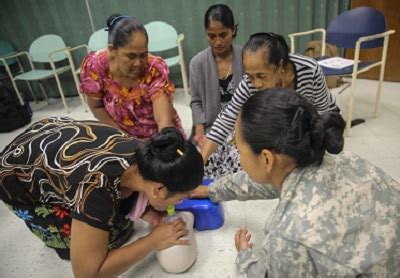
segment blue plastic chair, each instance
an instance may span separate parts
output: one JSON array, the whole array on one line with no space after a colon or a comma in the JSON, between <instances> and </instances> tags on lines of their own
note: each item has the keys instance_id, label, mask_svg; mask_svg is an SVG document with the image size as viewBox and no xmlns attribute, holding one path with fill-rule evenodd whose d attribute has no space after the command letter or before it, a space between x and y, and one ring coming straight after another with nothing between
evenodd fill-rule
<instances>
[{"instance_id":1,"label":"blue plastic chair","mask_svg":"<svg viewBox=\"0 0 400 278\"><path fill-rule=\"evenodd\" d=\"M104 28L95 32L91 35L89 39L88 44L84 44L69 48L65 51L68 57L69 65L70 65L77 91L83 100L84 96L80 92L80 82L78 77L80 73L80 67L76 67L73 57L73 53L78 50L83 49L86 51L86 54L89 54L89 52L96 51L107 48L108 46L108 32ZM86 103L84 101L85 111L87 111Z\"/></svg>"},{"instance_id":2,"label":"blue plastic chair","mask_svg":"<svg viewBox=\"0 0 400 278\"><path fill-rule=\"evenodd\" d=\"M49 100L41 82L43 80L54 77L56 81L66 112L70 112L67 105L62 87L58 75L71 69L69 66L56 67L54 62L59 62L64 60L68 57L64 52L67 48L62 38L56 35L50 34L48 35L44 35L38 38L30 44L29 52L23 51L7 57L8 58L15 58L21 56L26 56L28 59L32 70L13 76L11 72L9 74L15 90L22 104L23 104L23 100L17 86L16 82L17 80L32 81L39 81L39 86L44 96L49 104ZM34 67L34 63L50 64L51 68L50 70L46 69L37 69ZM35 95L34 98L36 102Z\"/></svg>"},{"instance_id":3,"label":"blue plastic chair","mask_svg":"<svg viewBox=\"0 0 400 278\"><path fill-rule=\"evenodd\" d=\"M188 99L189 93L187 75L183 52L183 46L184 34L178 34L174 27L164 22L160 21L154 21L148 23L144 26L148 34L149 39L148 48L150 52L159 52L169 67L180 65L181 72L183 85L186 98ZM172 56L167 56L161 52L163 52L174 49L176 48L178 49L178 55Z\"/></svg>"},{"instance_id":4,"label":"blue plastic chair","mask_svg":"<svg viewBox=\"0 0 400 278\"><path fill-rule=\"evenodd\" d=\"M380 65L380 73L375 105L374 117L378 116L380 112L380 103L382 83L383 80L389 41L389 36L396 32L393 30L387 30L386 20L383 14L379 11L370 7L359 7L342 13L336 17L331 21L326 29L317 29L298 33L290 34L289 37L291 41L291 52L295 53L295 37L305 35L309 35L318 32L322 34L322 57L316 58L318 60L324 60L326 42L341 48L355 48L355 53L353 59L354 63L352 66L336 69L321 66L323 73L327 76L351 76L351 92L349 102L349 108L346 120L345 136L349 136L352 118L356 80L358 75ZM377 61L359 61L360 49L382 47L383 45L381 60Z\"/></svg>"}]
</instances>

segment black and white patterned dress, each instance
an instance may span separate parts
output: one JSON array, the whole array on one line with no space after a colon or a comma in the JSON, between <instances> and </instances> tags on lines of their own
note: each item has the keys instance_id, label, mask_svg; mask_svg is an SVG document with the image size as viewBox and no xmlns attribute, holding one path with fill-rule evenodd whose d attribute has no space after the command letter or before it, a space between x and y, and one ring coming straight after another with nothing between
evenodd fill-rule
<instances>
[{"instance_id":1,"label":"black and white patterned dress","mask_svg":"<svg viewBox=\"0 0 400 278\"><path fill-rule=\"evenodd\" d=\"M134 155L139 143L136 139L130 138L113 128L95 121L75 121L69 118L49 118L35 123L12 141L3 151L0 156L0 198L17 216L23 220L31 231L49 247L54 248L60 257L64 259L69 259L71 222L73 218L84 222L93 227L109 232L109 250L121 246L133 231L133 223L125 217L137 197L137 193L126 199L121 199L120 176L134 161Z\"/></svg>"},{"instance_id":2,"label":"black and white patterned dress","mask_svg":"<svg viewBox=\"0 0 400 278\"><path fill-rule=\"evenodd\" d=\"M230 133L222 145L220 145L216 151L211 155L205 168L205 176L213 179L217 179L223 176L234 173L241 169L240 165L239 156L238 150L234 144L232 144L233 140L233 133ZM233 83L233 74L224 79L219 79L219 92L221 96L221 111L225 108L231 99L234 93L235 89Z\"/></svg>"}]
</instances>

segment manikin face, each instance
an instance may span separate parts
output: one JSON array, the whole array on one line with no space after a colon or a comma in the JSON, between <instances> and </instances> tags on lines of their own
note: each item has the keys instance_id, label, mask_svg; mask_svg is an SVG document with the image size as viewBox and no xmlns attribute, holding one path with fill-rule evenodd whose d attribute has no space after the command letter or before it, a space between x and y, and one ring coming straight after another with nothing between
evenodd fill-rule
<instances>
[{"instance_id":1,"label":"manikin face","mask_svg":"<svg viewBox=\"0 0 400 278\"><path fill-rule=\"evenodd\" d=\"M148 43L145 34L139 31L132 33L130 38L127 44L121 47L115 48L110 45L110 50L113 54L116 59L119 71L121 72L124 77L127 77L132 79L136 79L144 76L147 67L148 53Z\"/></svg>"},{"instance_id":2,"label":"manikin face","mask_svg":"<svg viewBox=\"0 0 400 278\"><path fill-rule=\"evenodd\" d=\"M266 48L261 48L254 52L249 50L245 51L243 54L243 64L245 72L249 77L252 83L257 90L261 90L273 88L278 87L281 82L281 77L279 73L280 68L274 65L268 65L265 63L266 57Z\"/></svg>"},{"instance_id":3,"label":"manikin face","mask_svg":"<svg viewBox=\"0 0 400 278\"><path fill-rule=\"evenodd\" d=\"M206 30L206 34L208 42L214 54L219 55L230 53L234 36L232 29L224 26L221 21L216 21L210 20L208 28Z\"/></svg>"}]
</instances>

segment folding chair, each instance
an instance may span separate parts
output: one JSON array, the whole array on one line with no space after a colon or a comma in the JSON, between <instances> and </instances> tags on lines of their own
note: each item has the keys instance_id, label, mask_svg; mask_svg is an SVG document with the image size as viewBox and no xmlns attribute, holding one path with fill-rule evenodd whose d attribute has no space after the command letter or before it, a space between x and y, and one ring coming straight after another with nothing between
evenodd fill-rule
<instances>
[{"instance_id":1,"label":"folding chair","mask_svg":"<svg viewBox=\"0 0 400 278\"><path fill-rule=\"evenodd\" d=\"M67 57L64 52L67 48L62 38L56 35L48 34L50 35L44 35L36 39L30 46L29 53L25 51L4 57L4 59L15 58L22 56L26 56L28 59L32 70L13 76L10 70L9 74L14 88L22 104L23 104L23 98L22 98L16 83L17 80L34 81L39 81L39 86L47 102L49 102L48 98L41 81L53 77L56 79L57 86L65 108L66 112L69 113L69 108L67 105L62 87L58 75L69 70L69 66L56 67L54 62L59 62L65 60ZM46 69L37 69L34 67L34 63L50 64L51 68L50 70ZM37 98L33 95L35 102Z\"/></svg>"},{"instance_id":2,"label":"folding chair","mask_svg":"<svg viewBox=\"0 0 400 278\"><path fill-rule=\"evenodd\" d=\"M165 52L177 48L178 50L178 55L172 56L168 56L162 53L161 55L169 67L180 65L182 79L184 91L187 100L189 99L189 95L188 82L185 62L183 52L183 46L184 34L178 34L174 27L164 22L160 21L153 21L148 23L144 26L148 34L149 40L148 48L150 52Z\"/></svg>"},{"instance_id":3,"label":"folding chair","mask_svg":"<svg viewBox=\"0 0 400 278\"><path fill-rule=\"evenodd\" d=\"M0 80L8 78L13 75L11 67L15 65L17 62L18 68L16 72L13 73L15 74L24 73L23 68L18 58L19 57L11 58L4 58L15 54L16 54L13 47L12 46L9 42L5 41L0 41L0 67L4 67L5 71L0 72ZM29 82L30 81L27 81L27 85L31 94L35 101L37 101ZM23 100L20 95L16 93L17 96L19 101L23 106Z\"/></svg>"},{"instance_id":4,"label":"folding chair","mask_svg":"<svg viewBox=\"0 0 400 278\"><path fill-rule=\"evenodd\" d=\"M291 53L295 52L295 37L305 35L309 35L315 33L321 33L323 45L322 48L322 57L316 58L316 60L324 60L326 42L341 48L355 48L354 65L338 69L321 66L323 73L327 76L351 76L351 90L348 114L346 118L346 123L345 136L349 135L351 126L355 92L357 76L361 73L365 72L375 67L380 66L380 71L378 87L376 96L374 118L380 114L380 103L382 83L384 75L388 44L389 44L389 36L396 32L393 30L386 30L386 20L383 14L379 11L370 7L359 7L342 13L336 17L331 21L326 29L317 29L304 32L290 34L289 36L291 43ZM380 61L359 61L360 49L383 47Z\"/></svg>"},{"instance_id":5,"label":"folding chair","mask_svg":"<svg viewBox=\"0 0 400 278\"><path fill-rule=\"evenodd\" d=\"M80 67L76 68L73 57L73 52L80 49L85 49L87 54L92 51L97 51L108 47L108 32L104 29L100 29L92 34L89 39L88 44L84 44L69 48L65 50L74 79L77 91L81 98L84 100L84 96L80 92L80 82L78 77L80 73ZM88 111L87 106L85 100L84 102L85 111Z\"/></svg>"}]
</instances>

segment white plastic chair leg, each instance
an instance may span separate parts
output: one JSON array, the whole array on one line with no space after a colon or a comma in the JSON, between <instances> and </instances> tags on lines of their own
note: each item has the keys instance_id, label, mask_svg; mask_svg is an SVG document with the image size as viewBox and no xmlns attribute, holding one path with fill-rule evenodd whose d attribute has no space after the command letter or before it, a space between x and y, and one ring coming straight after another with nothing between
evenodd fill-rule
<instances>
[{"instance_id":1,"label":"white plastic chair leg","mask_svg":"<svg viewBox=\"0 0 400 278\"><path fill-rule=\"evenodd\" d=\"M16 83L15 81L11 82L13 83L13 86L16 94L18 98L20 103L23 107L24 104L24 101L22 97L20 92L19 91L17 85L16 87Z\"/></svg>"},{"instance_id":2,"label":"white plastic chair leg","mask_svg":"<svg viewBox=\"0 0 400 278\"><path fill-rule=\"evenodd\" d=\"M73 72L72 71L73 77L77 91L78 94L83 105L85 112L88 112L87 105L84 97L80 92L79 83L80 85L77 75Z\"/></svg>"},{"instance_id":3,"label":"white plastic chair leg","mask_svg":"<svg viewBox=\"0 0 400 278\"><path fill-rule=\"evenodd\" d=\"M69 113L70 111L68 105L67 105L63 90L57 73L54 70L54 76L56 80L57 85L60 93L60 95L62 99L63 104L66 112Z\"/></svg>"},{"instance_id":4,"label":"white plastic chair leg","mask_svg":"<svg viewBox=\"0 0 400 278\"><path fill-rule=\"evenodd\" d=\"M29 81L27 81L27 84L31 95L35 103L38 103L38 101L35 94L34 93L32 89Z\"/></svg>"},{"instance_id":5,"label":"white plastic chair leg","mask_svg":"<svg viewBox=\"0 0 400 278\"><path fill-rule=\"evenodd\" d=\"M381 67L379 81L378 85L376 98L375 102L375 106L374 117L378 117L380 114L380 107L381 95L382 85L384 74L383 66L381 64Z\"/></svg>"},{"instance_id":6,"label":"white plastic chair leg","mask_svg":"<svg viewBox=\"0 0 400 278\"><path fill-rule=\"evenodd\" d=\"M66 52L70 66L71 71L76 88L78 94L83 105L85 112L88 112L88 109L87 104L84 97L85 96L80 93L80 83L76 71L75 65L72 58L71 53L68 51L66 51Z\"/></svg>"},{"instance_id":7,"label":"white plastic chair leg","mask_svg":"<svg viewBox=\"0 0 400 278\"><path fill-rule=\"evenodd\" d=\"M186 68L183 61L182 60L180 64L181 68L181 71L183 86L184 91L186 100L187 103L189 100L189 96L188 81L187 77Z\"/></svg>"},{"instance_id":8,"label":"white plastic chair leg","mask_svg":"<svg viewBox=\"0 0 400 278\"><path fill-rule=\"evenodd\" d=\"M7 73L11 81L15 92L21 105L23 106L24 105L24 101L21 95L21 94L18 89L17 85L10 69L7 63L3 62L4 65Z\"/></svg>"},{"instance_id":9,"label":"white plastic chair leg","mask_svg":"<svg viewBox=\"0 0 400 278\"><path fill-rule=\"evenodd\" d=\"M353 107L355 94L356 78L356 74L353 74L351 85L350 97L348 111L348 115L346 119L345 137L346 136L347 138L350 134L351 124L352 119Z\"/></svg>"},{"instance_id":10,"label":"white plastic chair leg","mask_svg":"<svg viewBox=\"0 0 400 278\"><path fill-rule=\"evenodd\" d=\"M42 94L45 98L45 99L47 102L47 104L50 104L49 99L44 89L43 85L41 81L39 81L39 86L41 90Z\"/></svg>"},{"instance_id":11,"label":"white plastic chair leg","mask_svg":"<svg viewBox=\"0 0 400 278\"><path fill-rule=\"evenodd\" d=\"M35 103L37 103L36 97L32 89L32 87L29 81L26 81L27 85L31 95L34 97Z\"/></svg>"},{"instance_id":12,"label":"white plastic chair leg","mask_svg":"<svg viewBox=\"0 0 400 278\"><path fill-rule=\"evenodd\" d=\"M387 55L387 51L389 42L389 35L387 35L384 40L384 43L382 53L382 58L381 62L380 71L379 82L377 92L375 103L375 106L374 117L378 117L380 115L381 105L380 106L381 98L381 94L383 78L384 78L385 68Z\"/></svg>"}]
</instances>

